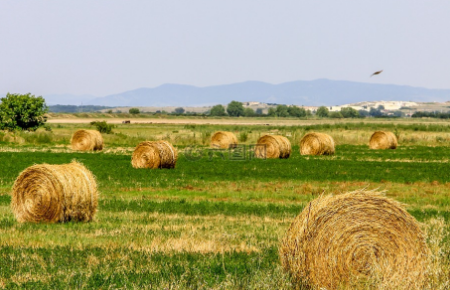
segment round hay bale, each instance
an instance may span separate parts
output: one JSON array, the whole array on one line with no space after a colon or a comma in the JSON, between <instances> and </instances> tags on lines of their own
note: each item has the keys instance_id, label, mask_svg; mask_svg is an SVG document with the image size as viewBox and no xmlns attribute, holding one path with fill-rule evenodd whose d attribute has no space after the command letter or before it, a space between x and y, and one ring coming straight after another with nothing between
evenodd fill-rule
<instances>
[{"instance_id":1,"label":"round hay bale","mask_svg":"<svg viewBox=\"0 0 450 290\"><path fill-rule=\"evenodd\" d=\"M372 135L369 142L369 148L372 149L396 149L397 145L398 145L396 136L391 132L387 131L377 131L372 134Z\"/></svg>"},{"instance_id":2,"label":"round hay bale","mask_svg":"<svg viewBox=\"0 0 450 290\"><path fill-rule=\"evenodd\" d=\"M103 140L102 136L100 132L96 130L77 130L72 136L71 141L71 145L73 150L84 151L89 151L93 150L95 151L103 149Z\"/></svg>"},{"instance_id":3,"label":"round hay bale","mask_svg":"<svg viewBox=\"0 0 450 290\"><path fill-rule=\"evenodd\" d=\"M149 168L153 169L160 168L169 168L167 169L175 168L178 156L177 150L170 143L166 141L144 141L137 145L132 155L131 163L134 168Z\"/></svg>"},{"instance_id":4,"label":"round hay bale","mask_svg":"<svg viewBox=\"0 0 450 290\"><path fill-rule=\"evenodd\" d=\"M335 144L333 138L329 135L322 133L318 133L312 132L307 134L301 139L300 144L300 155L333 155L335 152Z\"/></svg>"},{"instance_id":5,"label":"round hay bale","mask_svg":"<svg viewBox=\"0 0 450 290\"><path fill-rule=\"evenodd\" d=\"M211 147L225 149L231 148L235 148L238 144L238 140L236 136L231 132L225 131L218 131L213 134L211 138Z\"/></svg>"},{"instance_id":6,"label":"round hay bale","mask_svg":"<svg viewBox=\"0 0 450 290\"><path fill-rule=\"evenodd\" d=\"M395 289L411 285L419 285L424 282L424 274L428 264L429 252L424 235L419 227L418 222L406 211L401 204L378 193L371 191L367 192L357 191L335 196L322 196L310 202L295 219L286 233L280 247L280 257L283 268L288 271L296 282L323 289L334 289L345 286L354 285L361 283L380 283L390 286L382 289Z\"/></svg>"},{"instance_id":7,"label":"round hay bale","mask_svg":"<svg viewBox=\"0 0 450 290\"><path fill-rule=\"evenodd\" d=\"M12 197L11 206L16 219L20 222L32 222L36 223L43 222L52 223L56 222L77 221L92 221L97 210L98 200L97 184L94 177L90 171L80 163L72 162L68 164L58 165L41 164L29 167L22 172L16 180L12 189Z\"/></svg>"},{"instance_id":8,"label":"round hay bale","mask_svg":"<svg viewBox=\"0 0 450 290\"><path fill-rule=\"evenodd\" d=\"M255 157L260 158L275 158L286 159L290 157L291 151L291 145L289 141L286 137L277 135L264 135L258 139L257 144L255 148Z\"/></svg>"}]
</instances>

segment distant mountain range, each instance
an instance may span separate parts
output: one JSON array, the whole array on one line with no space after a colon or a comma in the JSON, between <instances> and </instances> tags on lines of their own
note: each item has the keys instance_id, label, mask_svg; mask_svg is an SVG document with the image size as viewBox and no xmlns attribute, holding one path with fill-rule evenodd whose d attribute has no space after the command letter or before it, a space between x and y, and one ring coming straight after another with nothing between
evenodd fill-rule
<instances>
[{"instance_id":1,"label":"distant mountain range","mask_svg":"<svg viewBox=\"0 0 450 290\"><path fill-rule=\"evenodd\" d=\"M296 81L273 85L268 83L254 81L224 85L203 87L175 84L167 84L152 88L142 88L97 98L87 95L80 96L66 95L52 95L44 96L49 104L93 105L112 106L199 106L221 104L226 104L233 100L240 101L255 101L269 103L315 106L325 105L330 106L353 103L364 101L376 101L380 100L389 101L441 102L450 101L450 89L429 89L417 87L381 84L374 84L344 81L338 81L322 79L311 81Z\"/></svg>"}]
</instances>

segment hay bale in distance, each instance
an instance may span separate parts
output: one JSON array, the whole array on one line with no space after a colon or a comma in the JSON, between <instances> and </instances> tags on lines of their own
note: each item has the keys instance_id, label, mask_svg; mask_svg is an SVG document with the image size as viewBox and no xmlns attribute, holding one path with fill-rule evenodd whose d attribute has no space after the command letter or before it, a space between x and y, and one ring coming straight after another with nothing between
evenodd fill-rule
<instances>
[{"instance_id":1,"label":"hay bale in distance","mask_svg":"<svg viewBox=\"0 0 450 290\"><path fill-rule=\"evenodd\" d=\"M231 148L235 148L238 144L238 140L236 136L231 132L225 131L218 131L213 134L211 138L211 147L225 149Z\"/></svg>"},{"instance_id":2,"label":"hay bale in distance","mask_svg":"<svg viewBox=\"0 0 450 290\"><path fill-rule=\"evenodd\" d=\"M396 149L398 145L396 136L391 132L387 131L377 131L372 134L372 135L369 142L369 148L372 149Z\"/></svg>"},{"instance_id":3,"label":"hay bale in distance","mask_svg":"<svg viewBox=\"0 0 450 290\"><path fill-rule=\"evenodd\" d=\"M287 138L283 136L275 135L264 135L258 139L257 144L255 148L255 157L260 158L275 158L286 159L290 157L291 151L291 144Z\"/></svg>"},{"instance_id":4,"label":"hay bale in distance","mask_svg":"<svg viewBox=\"0 0 450 290\"><path fill-rule=\"evenodd\" d=\"M335 144L333 138L329 135L322 133L311 132L307 134L301 139L300 144L300 155L333 155L335 152Z\"/></svg>"},{"instance_id":5,"label":"hay bale in distance","mask_svg":"<svg viewBox=\"0 0 450 290\"><path fill-rule=\"evenodd\" d=\"M166 141L144 141L137 145L132 155L132 159L131 163L134 168L149 168L153 169L160 168L169 168L167 169L175 168L178 156L177 150L170 143Z\"/></svg>"},{"instance_id":6,"label":"hay bale in distance","mask_svg":"<svg viewBox=\"0 0 450 290\"><path fill-rule=\"evenodd\" d=\"M41 164L29 167L22 172L16 180L12 189L12 198L11 205L14 215L19 222L45 222L50 223L72 221L92 221L97 210L98 200L97 184L94 177L90 171L80 163L72 162L68 164L58 165Z\"/></svg>"},{"instance_id":7,"label":"hay bale in distance","mask_svg":"<svg viewBox=\"0 0 450 290\"><path fill-rule=\"evenodd\" d=\"M71 141L71 145L73 150L84 151L89 151L93 150L95 151L103 149L103 140L102 136L100 132L96 130L77 130L72 136Z\"/></svg>"},{"instance_id":8,"label":"hay bale in distance","mask_svg":"<svg viewBox=\"0 0 450 290\"><path fill-rule=\"evenodd\" d=\"M310 202L293 222L285 235L280 248L280 257L283 268L288 271L296 282L303 283L322 289L335 289L339 287L353 285L360 283L380 283L390 286L382 289L396 289L413 285L417 286L424 282L424 274L428 264L429 252L424 236L416 220L405 210L401 204L378 193L371 191L367 192L357 191L335 196L322 196Z\"/></svg>"}]
</instances>

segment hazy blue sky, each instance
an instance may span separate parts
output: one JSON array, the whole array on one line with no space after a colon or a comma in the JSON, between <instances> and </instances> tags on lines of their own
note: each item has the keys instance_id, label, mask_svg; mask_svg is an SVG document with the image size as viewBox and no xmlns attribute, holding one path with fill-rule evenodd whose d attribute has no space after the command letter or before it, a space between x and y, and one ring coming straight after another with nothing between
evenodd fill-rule
<instances>
[{"instance_id":1,"label":"hazy blue sky","mask_svg":"<svg viewBox=\"0 0 450 290\"><path fill-rule=\"evenodd\" d=\"M153 0L0 0L0 92L29 92L36 94L63 93L105 95L142 87L153 87L166 83L177 83L204 86L255 80L276 83L298 80L311 80L321 78L378 83L385 83L450 89L450 0L419 1L407 0L341 0L301 1L191 0L187 1ZM369 78L370 73L382 69L383 74Z\"/></svg>"}]
</instances>

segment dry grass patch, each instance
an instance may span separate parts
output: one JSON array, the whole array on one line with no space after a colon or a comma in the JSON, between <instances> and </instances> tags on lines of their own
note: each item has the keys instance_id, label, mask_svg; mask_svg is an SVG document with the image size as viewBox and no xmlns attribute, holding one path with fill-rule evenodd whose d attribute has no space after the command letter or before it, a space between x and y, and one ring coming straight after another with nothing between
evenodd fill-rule
<instances>
[{"instance_id":1,"label":"dry grass patch","mask_svg":"<svg viewBox=\"0 0 450 290\"><path fill-rule=\"evenodd\" d=\"M232 217L220 215L208 216L190 216L179 214L168 215L156 213L134 213L130 212L114 213L102 212L95 223L88 229L81 227L74 228L61 225L30 231L21 229L25 225L17 224L6 230L0 230L0 246L11 246L15 248L51 248L69 246L82 250L92 247L97 247L108 250L121 249L127 249L135 251L171 253L189 252L193 253L258 252L264 248L277 246L279 237L288 225L290 220L251 216L241 217Z\"/></svg>"}]
</instances>

